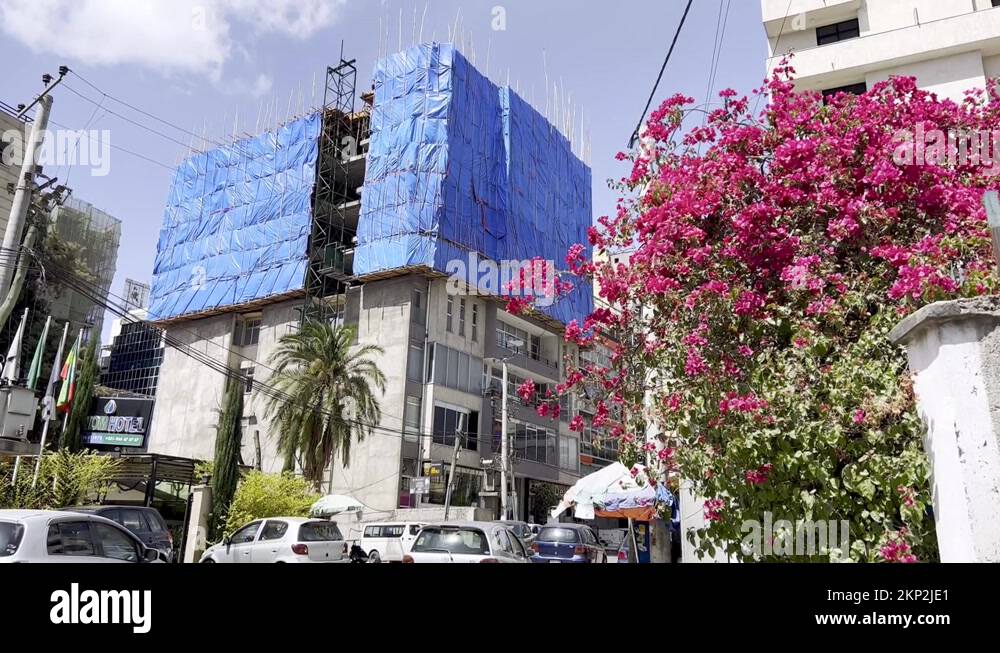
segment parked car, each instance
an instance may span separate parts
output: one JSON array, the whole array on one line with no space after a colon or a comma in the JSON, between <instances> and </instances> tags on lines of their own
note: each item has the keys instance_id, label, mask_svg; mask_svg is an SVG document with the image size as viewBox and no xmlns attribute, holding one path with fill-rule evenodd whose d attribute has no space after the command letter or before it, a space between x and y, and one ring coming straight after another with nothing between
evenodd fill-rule
<instances>
[{"instance_id":1,"label":"parked car","mask_svg":"<svg viewBox=\"0 0 1000 653\"><path fill-rule=\"evenodd\" d=\"M221 542L208 548L200 559L200 563L333 563L348 562L348 547L336 522L293 517L275 517L254 521L242 527Z\"/></svg>"},{"instance_id":2,"label":"parked car","mask_svg":"<svg viewBox=\"0 0 1000 653\"><path fill-rule=\"evenodd\" d=\"M531 542L534 538L536 533L532 531L531 526L525 522L510 520L500 520L499 523L506 525L514 534L518 536L526 547L530 546Z\"/></svg>"},{"instance_id":3,"label":"parked car","mask_svg":"<svg viewBox=\"0 0 1000 653\"><path fill-rule=\"evenodd\" d=\"M359 545L368 557L366 561L370 563L391 562L401 562L404 555L408 552L420 530L426 524L418 523L385 522L369 524L365 526Z\"/></svg>"},{"instance_id":4,"label":"parked car","mask_svg":"<svg viewBox=\"0 0 1000 653\"><path fill-rule=\"evenodd\" d=\"M124 527L135 535L148 547L155 549L161 553L165 562L174 562L175 555L173 537L163 517L155 508L148 507L107 505L105 506L92 506L70 507L61 510L90 514L95 514L113 521Z\"/></svg>"},{"instance_id":5,"label":"parked car","mask_svg":"<svg viewBox=\"0 0 1000 653\"><path fill-rule=\"evenodd\" d=\"M532 563L605 563L607 558L604 546L591 528L587 525L566 523L566 524L551 525L543 527L531 546L534 553L531 558Z\"/></svg>"},{"instance_id":6,"label":"parked car","mask_svg":"<svg viewBox=\"0 0 1000 653\"><path fill-rule=\"evenodd\" d=\"M403 558L403 563L527 563L529 559L527 550L516 535L501 522L446 522L425 526L419 533L409 552Z\"/></svg>"},{"instance_id":7,"label":"parked car","mask_svg":"<svg viewBox=\"0 0 1000 653\"><path fill-rule=\"evenodd\" d=\"M632 552L631 538L626 536L622 541L617 550L615 557L609 559L609 562L621 564L636 563L636 559Z\"/></svg>"},{"instance_id":8,"label":"parked car","mask_svg":"<svg viewBox=\"0 0 1000 653\"><path fill-rule=\"evenodd\" d=\"M26 510L0 510L0 563L132 563L161 562L159 552L146 546L133 534L115 522L98 515L60 511Z\"/></svg>"}]
</instances>

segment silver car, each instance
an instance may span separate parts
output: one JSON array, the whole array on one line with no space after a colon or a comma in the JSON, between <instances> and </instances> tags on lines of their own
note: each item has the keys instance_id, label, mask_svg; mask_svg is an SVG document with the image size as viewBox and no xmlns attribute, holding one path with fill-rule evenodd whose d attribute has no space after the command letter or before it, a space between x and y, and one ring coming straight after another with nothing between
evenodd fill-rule
<instances>
[{"instance_id":1,"label":"silver car","mask_svg":"<svg viewBox=\"0 0 1000 653\"><path fill-rule=\"evenodd\" d=\"M113 521L96 515L37 510L0 510L0 563L133 563L160 562L158 551L145 546L136 536Z\"/></svg>"},{"instance_id":2,"label":"silver car","mask_svg":"<svg viewBox=\"0 0 1000 653\"><path fill-rule=\"evenodd\" d=\"M520 539L505 524L497 522L446 522L427 526L420 531L409 552L403 558L403 563L529 563L528 553Z\"/></svg>"},{"instance_id":3,"label":"silver car","mask_svg":"<svg viewBox=\"0 0 1000 653\"><path fill-rule=\"evenodd\" d=\"M294 517L274 517L254 521L244 526L218 544L207 549L201 558L200 563L335 563L348 562L347 545L336 522Z\"/></svg>"}]
</instances>

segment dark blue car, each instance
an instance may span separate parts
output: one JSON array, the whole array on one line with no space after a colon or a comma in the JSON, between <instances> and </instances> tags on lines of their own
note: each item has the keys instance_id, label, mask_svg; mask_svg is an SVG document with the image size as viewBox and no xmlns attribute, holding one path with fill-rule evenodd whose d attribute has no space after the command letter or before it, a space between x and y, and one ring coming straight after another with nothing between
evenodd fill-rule
<instances>
[{"instance_id":1,"label":"dark blue car","mask_svg":"<svg viewBox=\"0 0 1000 653\"><path fill-rule=\"evenodd\" d=\"M557 524L543 527L531 545L534 554L531 558L532 563L603 563L607 560L604 546L590 527L582 524Z\"/></svg>"}]
</instances>

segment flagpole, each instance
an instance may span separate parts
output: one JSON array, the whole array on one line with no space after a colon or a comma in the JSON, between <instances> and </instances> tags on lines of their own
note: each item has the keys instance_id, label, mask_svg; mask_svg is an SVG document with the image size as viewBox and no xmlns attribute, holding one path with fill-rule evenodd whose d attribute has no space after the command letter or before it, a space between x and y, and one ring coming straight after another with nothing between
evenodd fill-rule
<instances>
[{"instance_id":1,"label":"flagpole","mask_svg":"<svg viewBox=\"0 0 1000 653\"><path fill-rule=\"evenodd\" d=\"M41 464L47 441L48 430L54 408L55 399L53 395L53 389L61 370L60 362L68 334L69 326L68 320L64 327L64 331L56 355L43 403L43 429L38 454L36 458L34 473L32 481L32 489L36 486Z\"/></svg>"}]
</instances>

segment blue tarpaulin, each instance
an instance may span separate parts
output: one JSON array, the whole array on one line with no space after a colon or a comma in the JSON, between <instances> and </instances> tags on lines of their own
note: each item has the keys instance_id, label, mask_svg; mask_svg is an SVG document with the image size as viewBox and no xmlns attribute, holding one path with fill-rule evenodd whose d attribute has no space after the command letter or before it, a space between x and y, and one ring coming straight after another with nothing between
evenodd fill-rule
<instances>
[{"instance_id":1,"label":"blue tarpaulin","mask_svg":"<svg viewBox=\"0 0 1000 653\"><path fill-rule=\"evenodd\" d=\"M162 320L286 294L304 287L321 116L316 114L291 122L273 131L193 156L180 164L170 188L154 264L150 305L150 320Z\"/></svg>"},{"instance_id":2,"label":"blue tarpaulin","mask_svg":"<svg viewBox=\"0 0 1000 653\"><path fill-rule=\"evenodd\" d=\"M540 259L553 262L561 270L569 247L578 242L588 247L586 233L592 219L591 171L573 152L569 141L539 113L509 88L495 86L449 44L419 45L379 61L374 71L375 99L371 123L371 139L354 265L355 274L363 276L417 265L453 275L452 261L468 262L471 254L496 263ZM561 322L581 321L594 309L589 284L582 284L565 298L540 310ZM478 271L465 264L465 280L482 288Z\"/></svg>"}]
</instances>

